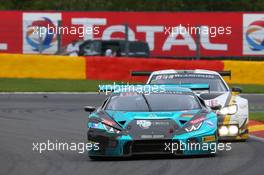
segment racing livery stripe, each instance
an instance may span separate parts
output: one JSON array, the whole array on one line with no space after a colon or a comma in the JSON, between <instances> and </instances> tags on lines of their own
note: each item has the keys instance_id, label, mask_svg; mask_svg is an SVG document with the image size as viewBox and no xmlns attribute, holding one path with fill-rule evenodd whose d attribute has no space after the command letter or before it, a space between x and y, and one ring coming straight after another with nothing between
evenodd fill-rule
<instances>
[{"instance_id":1,"label":"racing livery stripe","mask_svg":"<svg viewBox=\"0 0 264 175\"><path fill-rule=\"evenodd\" d=\"M231 115L226 115L224 118L224 124L227 125L225 124L230 124ZM235 95L231 94L230 95L231 97L229 101L228 105L234 104L234 102L233 102L235 98ZM228 97L228 99L229 99L229 98Z\"/></svg>"},{"instance_id":2,"label":"racing livery stripe","mask_svg":"<svg viewBox=\"0 0 264 175\"><path fill-rule=\"evenodd\" d=\"M227 119L229 124L229 122L230 118L229 120L226 118L229 116L222 116L218 118L219 122L219 123L224 124L225 124L225 119L226 121ZM231 93L228 93L228 95L225 103L223 107L224 107L230 104L232 95Z\"/></svg>"}]
</instances>

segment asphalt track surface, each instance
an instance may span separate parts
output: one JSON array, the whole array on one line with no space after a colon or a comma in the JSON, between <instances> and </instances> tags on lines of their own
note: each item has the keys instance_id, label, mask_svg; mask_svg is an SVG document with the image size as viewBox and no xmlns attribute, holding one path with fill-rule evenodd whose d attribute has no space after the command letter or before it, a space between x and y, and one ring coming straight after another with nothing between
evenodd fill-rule
<instances>
[{"instance_id":1,"label":"asphalt track surface","mask_svg":"<svg viewBox=\"0 0 264 175\"><path fill-rule=\"evenodd\" d=\"M241 96L244 98L248 99L249 103L249 110L252 112L264 112L264 94L242 94Z\"/></svg>"},{"instance_id":2,"label":"asphalt track surface","mask_svg":"<svg viewBox=\"0 0 264 175\"><path fill-rule=\"evenodd\" d=\"M247 142L239 143L232 143L232 150L227 152L221 152L215 157L193 157L183 158L152 156L136 157L129 159L122 159L102 161L91 161L86 154L80 154L74 151L55 151L45 152L41 154L33 149L32 143L41 142L45 142L48 140L57 140L67 142L86 142L86 130L87 114L83 111L82 107L86 105L99 105L106 96L102 96L85 94L65 95L46 95L40 94L34 95L0 94L0 175L17 175L21 174L26 175L67 175L65 174L74 175L82 174L95 175L127 175L134 174L139 175L188 174L202 175L207 174L218 175L222 174L257 175L263 174L264 170L264 142L251 137Z\"/></svg>"}]
</instances>

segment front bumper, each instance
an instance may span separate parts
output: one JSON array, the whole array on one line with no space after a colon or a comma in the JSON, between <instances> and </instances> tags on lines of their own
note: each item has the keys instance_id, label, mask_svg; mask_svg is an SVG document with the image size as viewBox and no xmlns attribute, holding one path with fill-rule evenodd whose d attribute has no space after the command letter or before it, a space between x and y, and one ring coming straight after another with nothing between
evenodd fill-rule
<instances>
[{"instance_id":1,"label":"front bumper","mask_svg":"<svg viewBox=\"0 0 264 175\"><path fill-rule=\"evenodd\" d=\"M246 118L244 122L240 127L238 121L230 121L227 123L219 123L218 126L219 130L222 126L226 126L228 128L230 126L234 125L238 127L238 133L235 135L228 135L230 134L222 136L221 136L218 130L219 137L219 141L238 141L247 140L249 137L248 122Z\"/></svg>"},{"instance_id":2,"label":"front bumper","mask_svg":"<svg viewBox=\"0 0 264 175\"><path fill-rule=\"evenodd\" d=\"M219 141L243 141L248 139L249 137L248 129L239 129L239 131L237 135L221 136L217 137L219 138Z\"/></svg>"},{"instance_id":3,"label":"front bumper","mask_svg":"<svg viewBox=\"0 0 264 175\"><path fill-rule=\"evenodd\" d=\"M121 135L113 134L103 131L99 129L90 128L87 133L88 141L93 142L99 143L99 151L92 150L88 152L88 156L96 156L119 157L123 157L137 155L155 154L178 155L201 155L216 154L214 146L216 146L217 142L217 130L212 130L205 135L201 135L193 136L189 134L184 134L175 136L169 139L145 139L135 140L128 135ZM196 148L186 147L192 143L194 145L203 144L207 144L209 148L207 150ZM214 137L215 139L207 141L206 142L205 138L211 138ZM183 146L180 148L181 144Z\"/></svg>"}]
</instances>

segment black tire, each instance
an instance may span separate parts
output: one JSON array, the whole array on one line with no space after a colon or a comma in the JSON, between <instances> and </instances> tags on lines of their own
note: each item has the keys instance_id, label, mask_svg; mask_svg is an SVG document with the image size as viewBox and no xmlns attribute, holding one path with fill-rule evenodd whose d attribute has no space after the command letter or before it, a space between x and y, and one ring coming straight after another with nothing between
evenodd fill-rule
<instances>
[{"instance_id":1,"label":"black tire","mask_svg":"<svg viewBox=\"0 0 264 175\"><path fill-rule=\"evenodd\" d=\"M103 157L97 156L90 156L88 157L92 160L98 160L96 161L101 160L103 159Z\"/></svg>"},{"instance_id":2,"label":"black tire","mask_svg":"<svg viewBox=\"0 0 264 175\"><path fill-rule=\"evenodd\" d=\"M214 154L210 154L209 157L216 157L217 155L217 153L212 153Z\"/></svg>"},{"instance_id":3,"label":"black tire","mask_svg":"<svg viewBox=\"0 0 264 175\"><path fill-rule=\"evenodd\" d=\"M247 139L242 139L240 140L238 141L240 142L247 142Z\"/></svg>"}]
</instances>

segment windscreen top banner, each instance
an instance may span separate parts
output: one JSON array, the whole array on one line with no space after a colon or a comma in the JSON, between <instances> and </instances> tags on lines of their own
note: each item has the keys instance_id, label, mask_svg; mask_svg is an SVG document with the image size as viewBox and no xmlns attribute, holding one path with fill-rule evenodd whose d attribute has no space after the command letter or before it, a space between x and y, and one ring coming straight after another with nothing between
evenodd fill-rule
<instances>
[{"instance_id":1,"label":"windscreen top banner","mask_svg":"<svg viewBox=\"0 0 264 175\"><path fill-rule=\"evenodd\" d=\"M0 11L1 24L0 33L0 52L15 53L23 53L36 54L40 53L47 54L53 54L57 52L59 43L63 47L73 41L79 40L100 39L104 40L115 39L123 39L127 36L129 40L138 40L147 42L151 52L151 56L178 57L194 57L198 51L201 56L208 57L235 56L255 56L264 55L264 13L220 12L120 12L33 12L11 11Z\"/></svg>"}]
</instances>

